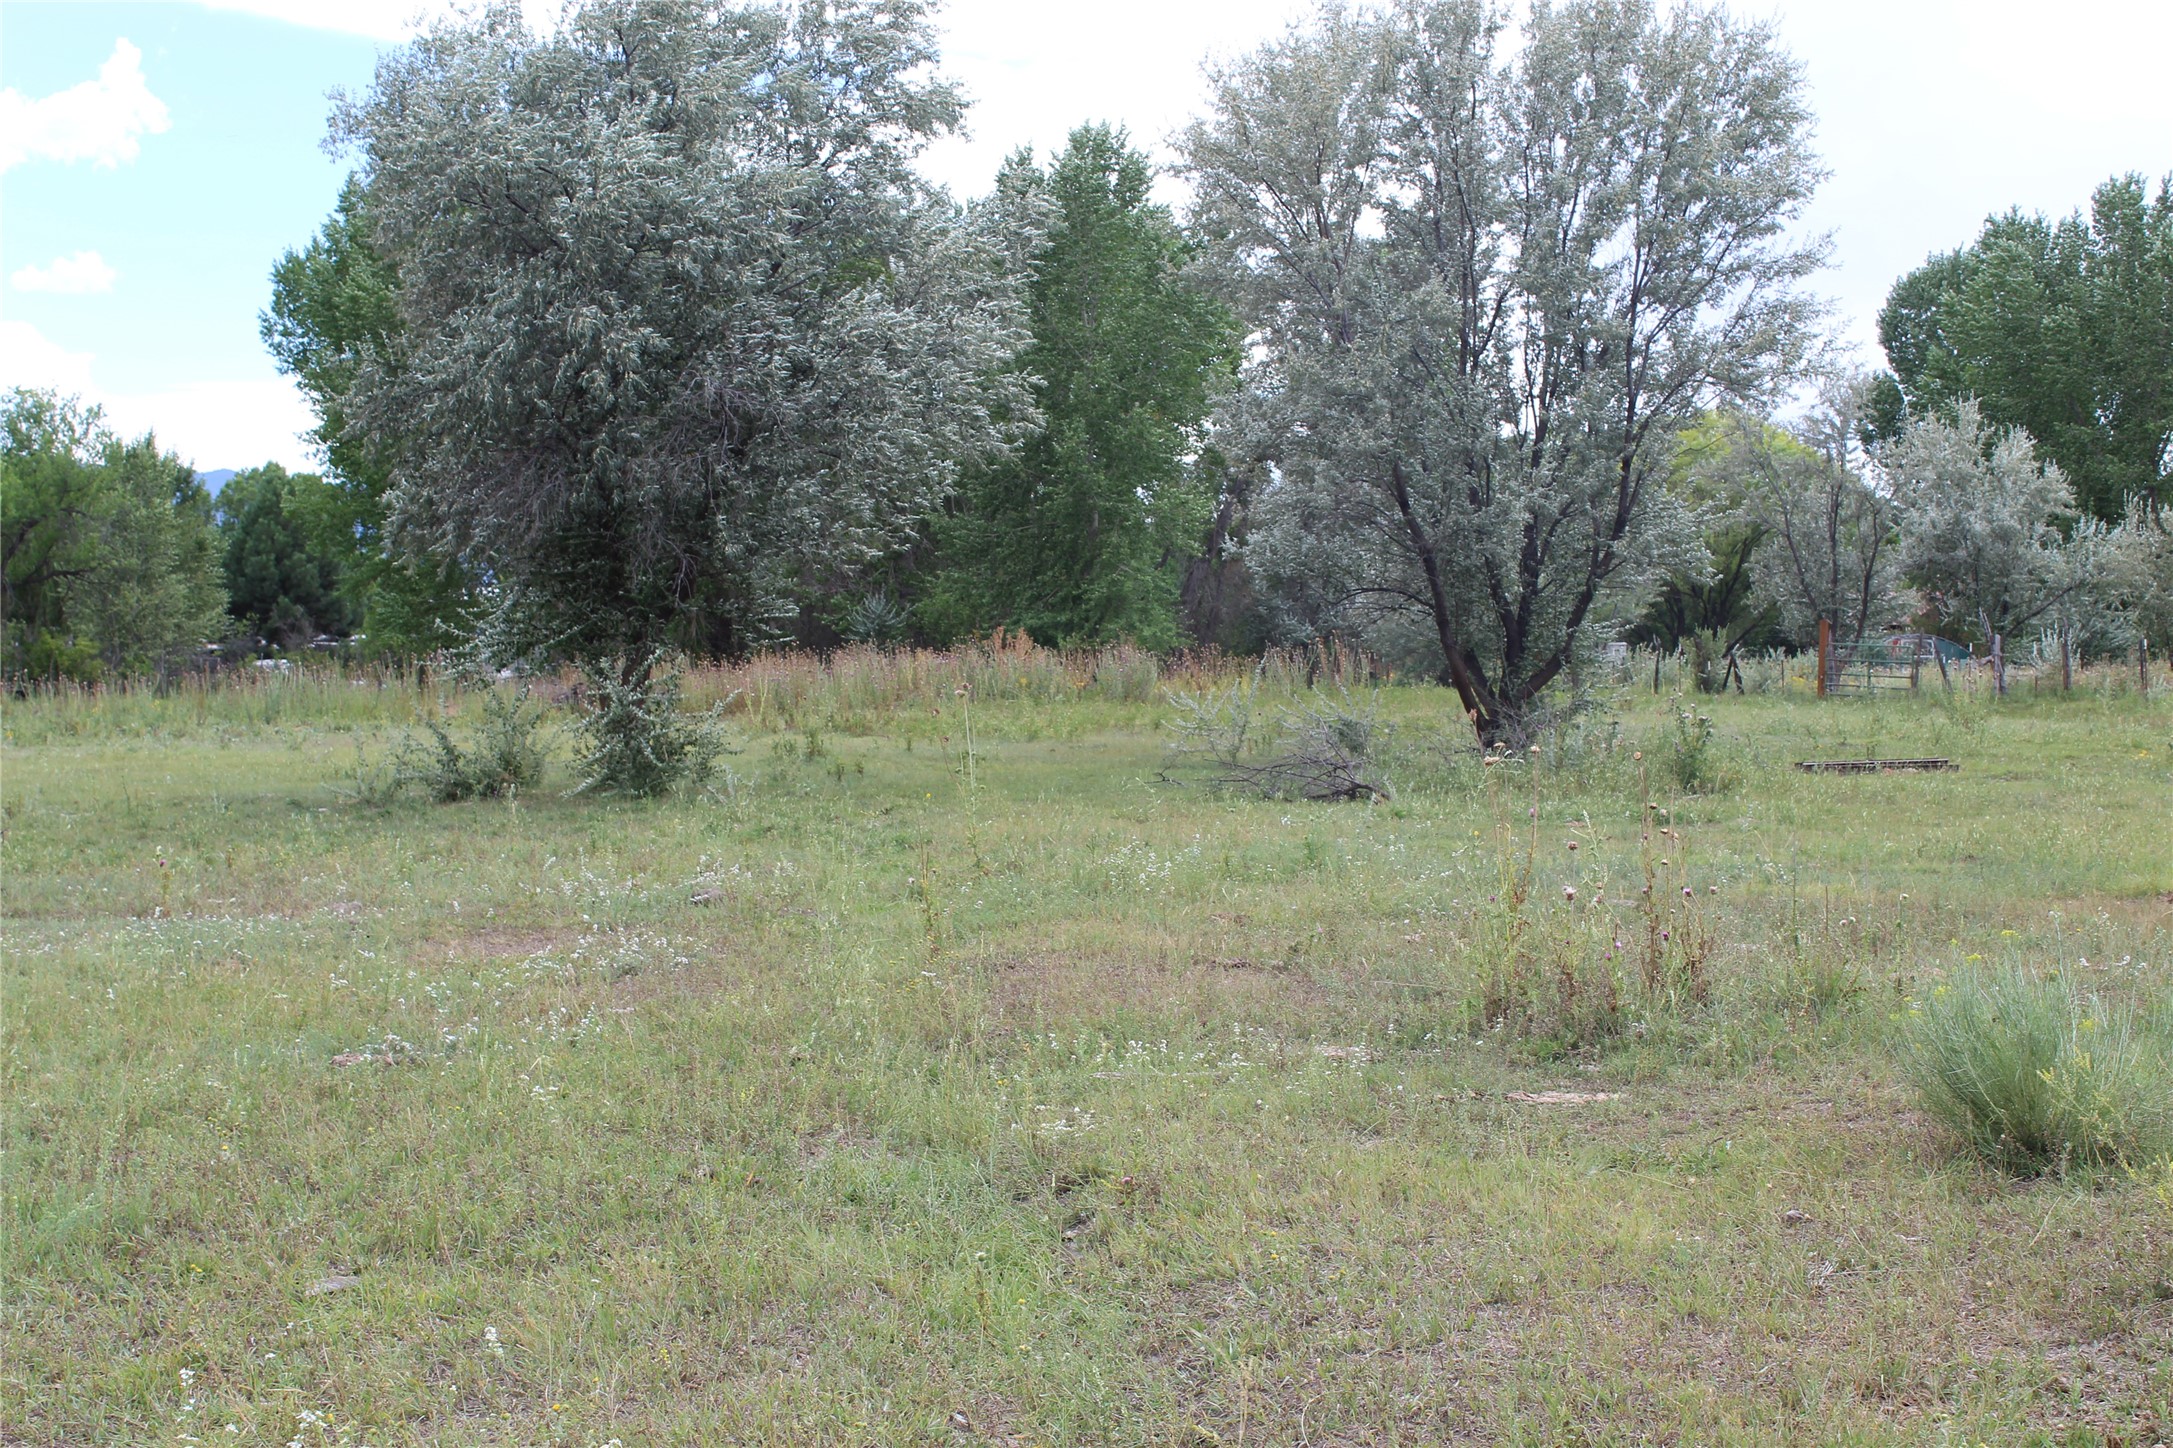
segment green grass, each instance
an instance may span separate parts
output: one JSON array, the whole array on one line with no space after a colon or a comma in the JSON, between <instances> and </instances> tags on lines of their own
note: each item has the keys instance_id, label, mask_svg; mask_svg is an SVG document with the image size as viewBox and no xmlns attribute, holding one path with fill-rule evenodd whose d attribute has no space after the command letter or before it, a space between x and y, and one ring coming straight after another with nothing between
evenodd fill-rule
<instances>
[{"instance_id":1,"label":"green grass","mask_svg":"<svg viewBox=\"0 0 2173 1448\"><path fill-rule=\"evenodd\" d=\"M35 700L10 707L5 772L5 1192L0 1439L12 1443L506 1444L2149 1443L2173 1433L2173 1219L2149 1169L2023 1184L1985 1169L1914 1101L1894 1055L1910 1002L1983 959L2065 971L2115 1004L2150 1012L2173 998L2173 700L2104 693L1870 705L1780 694L1708 701L1728 793L1655 799L1656 841L1641 841L1639 767L1667 746L1669 701L1633 690L1605 722L1489 782L1437 690L1390 688L1396 799L1368 806L1246 802L1166 780L1165 708L1136 687L975 697L970 791L961 701L935 687L838 703L802 680L789 703L742 707L730 779L710 794L647 804L561 797L569 766L509 802L350 804L337 787L438 700L325 680L167 700ZM1524 926L1547 950L1642 927L1638 890L1654 848L1692 892L1710 990L1636 1008L1581 1049L1484 1020L1506 886L1532 857ZM1955 775L1811 777L1793 759L1860 753L1954 755ZM1510 1097L1549 1089L1613 1098L1549 1106Z\"/></svg>"}]
</instances>

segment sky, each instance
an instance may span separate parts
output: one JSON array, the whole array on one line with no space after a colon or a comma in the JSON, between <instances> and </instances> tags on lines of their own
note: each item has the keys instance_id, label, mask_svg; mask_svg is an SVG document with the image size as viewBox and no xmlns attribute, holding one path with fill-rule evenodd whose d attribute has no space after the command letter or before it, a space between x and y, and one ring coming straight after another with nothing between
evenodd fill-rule
<instances>
[{"instance_id":1,"label":"sky","mask_svg":"<svg viewBox=\"0 0 2173 1448\"><path fill-rule=\"evenodd\" d=\"M132 436L147 430L202 469L313 464L307 406L273 365L257 334L271 267L284 251L306 244L331 208L348 165L322 148L330 92L366 88L379 50L399 44L415 18L445 0L0 0L0 385L53 386L104 406L112 426ZM1987 215L2014 207L2064 216L2110 175L2173 173L2172 0L1735 0L1736 14L1770 22L1803 65L1827 179L1803 225L1833 238L1832 264L1815 285L1832 303L1836 341L1860 364L1878 364L1874 317L1893 281L1932 254L1968 243ZM1022 144L1048 154L1082 121L1115 121L1155 154L1203 101L1202 61L1241 54L1312 10L1309 0L953 0L941 13L946 68L974 100L968 136L939 141L922 160L925 172L963 196L986 190L1002 157ZM1181 206L1182 190L1164 181L1163 198ZM540 20L557 6L528 0Z\"/></svg>"}]
</instances>

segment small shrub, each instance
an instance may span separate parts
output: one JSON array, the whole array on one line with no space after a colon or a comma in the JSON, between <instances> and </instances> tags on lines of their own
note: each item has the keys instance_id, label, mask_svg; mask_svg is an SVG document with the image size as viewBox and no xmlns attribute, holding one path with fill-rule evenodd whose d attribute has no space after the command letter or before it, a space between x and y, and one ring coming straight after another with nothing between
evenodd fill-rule
<instances>
[{"instance_id":1,"label":"small shrub","mask_svg":"<svg viewBox=\"0 0 2173 1448\"><path fill-rule=\"evenodd\" d=\"M735 693L699 715L680 711L679 705L683 674L676 669L656 673L661 655L639 670L631 682L606 664L585 667L587 712L579 727L589 743L576 793L593 792L645 797L661 794L681 782L700 786L710 779L720 758L729 751L719 722Z\"/></svg>"},{"instance_id":2,"label":"small shrub","mask_svg":"<svg viewBox=\"0 0 2173 1448\"><path fill-rule=\"evenodd\" d=\"M480 798L496 798L541 781L547 759L540 734L545 712L524 687L512 696L494 690L483 697L483 719L470 746L463 748L440 722L426 719L425 726L432 737L431 746L407 749L395 764L395 778L401 785L419 788L437 802L456 802Z\"/></svg>"},{"instance_id":3,"label":"small shrub","mask_svg":"<svg viewBox=\"0 0 2173 1448\"><path fill-rule=\"evenodd\" d=\"M1685 662L1698 693L1719 694L1724 692L1729 678L1734 671L1733 649L1724 630L1698 630L1684 637Z\"/></svg>"},{"instance_id":4,"label":"small shrub","mask_svg":"<svg viewBox=\"0 0 2173 1448\"><path fill-rule=\"evenodd\" d=\"M2173 1076L2164 1039L2129 1011L2114 1007L2063 977L2040 978L2011 968L1958 973L1911 1007L1901 1060L1930 1114L1960 1137L1979 1158L2000 1169L2023 1176L2058 1174L2072 1167L2111 1168L2148 1162L2173 1139Z\"/></svg>"},{"instance_id":5,"label":"small shrub","mask_svg":"<svg viewBox=\"0 0 2173 1448\"><path fill-rule=\"evenodd\" d=\"M1193 692L1172 690L1166 696L1175 714L1170 727L1175 740L1175 753L1203 761L1218 775L1236 769L1256 743L1259 730L1259 671L1219 686Z\"/></svg>"},{"instance_id":6,"label":"small shrub","mask_svg":"<svg viewBox=\"0 0 2173 1448\"><path fill-rule=\"evenodd\" d=\"M406 785L398 759L373 761L367 754L358 738L354 744L354 768L330 786L335 795L350 803L371 807L386 807L400 796Z\"/></svg>"},{"instance_id":7,"label":"small shrub","mask_svg":"<svg viewBox=\"0 0 2173 1448\"><path fill-rule=\"evenodd\" d=\"M1541 748L1540 761L1550 777L1583 788L1593 788L1618 778L1630 757L1620 720L1602 708L1575 711L1555 720L1533 739Z\"/></svg>"}]
</instances>

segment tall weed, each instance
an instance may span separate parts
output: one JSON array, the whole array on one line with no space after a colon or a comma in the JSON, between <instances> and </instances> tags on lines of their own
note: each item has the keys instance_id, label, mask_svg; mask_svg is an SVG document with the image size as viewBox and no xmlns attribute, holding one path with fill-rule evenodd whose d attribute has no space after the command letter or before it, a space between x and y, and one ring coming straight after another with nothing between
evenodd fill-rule
<instances>
[{"instance_id":1,"label":"tall weed","mask_svg":"<svg viewBox=\"0 0 2173 1448\"><path fill-rule=\"evenodd\" d=\"M483 719L464 746L436 718L426 718L423 725L431 737L430 745L412 744L395 759L393 778L398 785L417 788L440 803L503 797L541 782L546 765L546 751L541 735L545 712L524 687L512 694L494 690L483 695ZM358 790L362 787L358 750Z\"/></svg>"},{"instance_id":2,"label":"tall weed","mask_svg":"<svg viewBox=\"0 0 2173 1448\"><path fill-rule=\"evenodd\" d=\"M1645 1034L1704 1006L1711 995L1710 964L1715 939L1702 899L1690 883L1686 841L1676 826L1662 823L1662 807L1648 799L1640 813L1639 884L1625 896L1600 863L1599 841L1588 821L1580 839L1565 841L1568 854L1594 863L1572 870L1570 880L1542 891L1538 879L1543 793L1538 745L1523 759L1504 753L1488 754L1485 763L1494 818L1499 887L1473 921L1483 968L1471 1009L1484 1029L1506 1034L1541 1056L1587 1051L1627 1033ZM1515 819L1513 776L1520 765L1529 768L1523 821Z\"/></svg>"}]
</instances>

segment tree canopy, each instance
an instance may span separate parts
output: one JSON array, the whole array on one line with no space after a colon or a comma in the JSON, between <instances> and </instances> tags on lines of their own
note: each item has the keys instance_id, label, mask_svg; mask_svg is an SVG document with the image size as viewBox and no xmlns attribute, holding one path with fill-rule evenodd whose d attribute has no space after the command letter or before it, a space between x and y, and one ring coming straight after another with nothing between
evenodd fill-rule
<instances>
[{"instance_id":1,"label":"tree canopy","mask_svg":"<svg viewBox=\"0 0 2173 1448\"><path fill-rule=\"evenodd\" d=\"M939 572L923 613L942 634L1013 625L1045 643L1100 642L1126 637L1155 648L1182 641L1176 615L1179 579L1213 504L1213 486L1193 465L1215 386L1232 371L1237 344L1233 317L1185 275L1191 250L1167 209L1150 202L1151 166L1119 130L1088 125L1072 132L1067 148L1044 170L1025 152L1012 157L997 180L1000 202L1046 234L1033 253L1029 301L1030 340L1017 364L1031 380L1043 424L1014 456L967 474L955 508L938 523Z\"/></svg>"},{"instance_id":2,"label":"tree canopy","mask_svg":"<svg viewBox=\"0 0 2173 1448\"><path fill-rule=\"evenodd\" d=\"M1902 504L1901 545L1907 571L1942 617L1986 640L2014 634L2078 591L2087 580L2087 550L2069 546L2059 524L2072 516L2073 493L2057 465L2040 459L2029 435L2019 428L1988 425L1975 402L1964 401L1951 421L1935 416L1913 420L1901 438L1882 449L1882 459Z\"/></svg>"},{"instance_id":3,"label":"tree canopy","mask_svg":"<svg viewBox=\"0 0 2173 1448\"><path fill-rule=\"evenodd\" d=\"M924 141L956 124L957 95L925 72L935 58L923 6L911 2L724 8L675 0L599 0L539 39L507 8L439 28L382 61L373 90L340 111L336 133L361 155L373 246L396 268L402 332L368 351L347 394L349 429L388 461L393 529L484 570L495 605L491 638L502 652L612 662L630 680L670 643L731 654L763 640L809 574L861 566L893 549L950 490L961 466L998 451L1031 404L1007 369L1020 340L1014 288L996 237L920 182L907 164Z\"/></svg>"},{"instance_id":4,"label":"tree canopy","mask_svg":"<svg viewBox=\"0 0 2173 1448\"><path fill-rule=\"evenodd\" d=\"M260 320L261 334L282 370L295 378L320 418L314 438L325 454L327 487L310 493L320 536L337 540L339 586L349 620L368 632L372 650L419 656L463 643L474 602L470 579L459 557L395 546L386 529L390 470L385 448L348 422L348 395L367 358L395 355L401 334L396 271L372 240L367 214L367 192L359 178L350 178L320 233L300 250L287 252L273 268L271 304Z\"/></svg>"},{"instance_id":5,"label":"tree canopy","mask_svg":"<svg viewBox=\"0 0 2173 1448\"><path fill-rule=\"evenodd\" d=\"M1676 432L1718 398L1754 396L1803 351L1815 309L1795 289L1819 255L1786 235L1817 179L1799 73L1765 29L1695 5L1662 13L1644 0L1533 8L1513 56L1500 58L1501 20L1479 0L1410 1L1383 12L1332 12L1216 75L1211 112L1182 142L1198 223L1257 347L1232 427L1275 474L1256 502L1249 556L1309 627L1399 612L1425 620L1442 673L1489 741L1511 733L1576 653L1603 590L1654 574L1696 541L1691 518L1659 484Z\"/></svg>"},{"instance_id":6,"label":"tree canopy","mask_svg":"<svg viewBox=\"0 0 2173 1448\"><path fill-rule=\"evenodd\" d=\"M2131 501L2168 502L2173 481L2173 176L2161 181L2154 197L2140 175L2104 182L2092 197L2090 212L2055 222L2017 210L1988 220L1975 243L1932 259L1896 283L1879 318L1879 331L1902 401L1910 414L1952 416L1963 400L1976 400L1984 422L1998 429L2022 427L2042 454L2067 474L2083 511L2108 523L2119 523Z\"/></svg>"},{"instance_id":7,"label":"tree canopy","mask_svg":"<svg viewBox=\"0 0 2173 1448\"><path fill-rule=\"evenodd\" d=\"M15 389L0 404L0 580L4 580L5 671L14 676L89 678L169 673L226 630L225 600L219 577L209 495L188 465L160 448L151 435L126 443L107 430L99 411L47 392Z\"/></svg>"}]
</instances>

